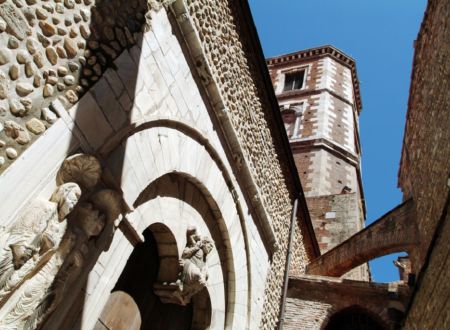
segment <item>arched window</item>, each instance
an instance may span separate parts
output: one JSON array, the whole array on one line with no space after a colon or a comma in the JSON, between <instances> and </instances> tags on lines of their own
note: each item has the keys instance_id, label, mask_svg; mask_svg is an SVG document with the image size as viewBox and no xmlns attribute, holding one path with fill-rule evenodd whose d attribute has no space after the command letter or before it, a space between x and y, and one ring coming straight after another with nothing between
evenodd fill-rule
<instances>
[{"instance_id":1,"label":"arched window","mask_svg":"<svg viewBox=\"0 0 450 330\"><path fill-rule=\"evenodd\" d=\"M353 306L338 312L330 317L329 321L324 330L383 330L387 328L378 320L365 310L357 306Z\"/></svg>"}]
</instances>

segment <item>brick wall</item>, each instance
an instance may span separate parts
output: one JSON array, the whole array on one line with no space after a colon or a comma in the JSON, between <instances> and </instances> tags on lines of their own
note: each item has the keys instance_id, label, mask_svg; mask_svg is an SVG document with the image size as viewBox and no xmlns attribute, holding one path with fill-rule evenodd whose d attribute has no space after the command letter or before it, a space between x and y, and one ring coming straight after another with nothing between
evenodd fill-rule
<instances>
[{"instance_id":1,"label":"brick wall","mask_svg":"<svg viewBox=\"0 0 450 330\"><path fill-rule=\"evenodd\" d=\"M303 329L314 330L324 329L331 317L337 313L348 308L357 308L367 314L375 320L384 325L386 329L397 329L396 325L397 321L387 309L392 308L402 309L406 304L408 299L409 289L404 285L395 285L383 283L377 283L362 281L354 281L318 276L301 276L290 278L287 298L284 328L291 330Z\"/></svg>"},{"instance_id":2,"label":"brick wall","mask_svg":"<svg viewBox=\"0 0 450 330\"><path fill-rule=\"evenodd\" d=\"M302 329L315 330L322 329L322 326L328 318L333 307L331 304L315 301L311 301L293 298L287 298L286 307L286 313L284 325L284 329L289 330L298 330L301 323Z\"/></svg>"},{"instance_id":3,"label":"brick wall","mask_svg":"<svg viewBox=\"0 0 450 330\"><path fill-rule=\"evenodd\" d=\"M340 158L322 149L316 147L296 152L294 148L294 158L306 196L308 197L325 195L340 194L346 186L350 188L350 192L359 192L359 188L355 166Z\"/></svg>"},{"instance_id":4,"label":"brick wall","mask_svg":"<svg viewBox=\"0 0 450 330\"><path fill-rule=\"evenodd\" d=\"M403 192L405 198L413 197L417 204L417 215L419 222L419 228L422 235L424 253L430 242L446 201L449 190L447 180L450 169L450 132L448 125L450 119L449 106L449 96L450 84L449 80L450 68L448 64L448 59L450 55L450 46L448 42L450 35L448 27L449 13L447 1L434 0L430 2L415 45L415 51L413 73L410 90L410 94L399 178L399 185ZM422 261L424 257L423 253L415 257Z\"/></svg>"},{"instance_id":5,"label":"brick wall","mask_svg":"<svg viewBox=\"0 0 450 330\"><path fill-rule=\"evenodd\" d=\"M411 306L405 322L404 329L449 329L450 325L450 283L449 279L450 259L450 246L448 243L450 240L450 217L448 214L444 221L444 225L441 229L439 235L425 271L419 279L416 293L413 297Z\"/></svg>"},{"instance_id":6,"label":"brick wall","mask_svg":"<svg viewBox=\"0 0 450 330\"><path fill-rule=\"evenodd\" d=\"M419 278L405 325L405 329L445 329L449 327L449 297L450 287L448 282L450 226L447 213L449 192L448 175L450 171L450 132L448 124L450 120L449 104L450 76L449 60L450 56L449 5L447 0L430 0L415 45L415 51L412 77L399 178L399 184L406 198L412 197L415 201L419 230L422 236L422 245L417 254L412 255L413 271L417 272L425 261L425 265ZM432 252L426 254L430 245Z\"/></svg>"},{"instance_id":7,"label":"brick wall","mask_svg":"<svg viewBox=\"0 0 450 330\"><path fill-rule=\"evenodd\" d=\"M308 197L307 201L317 240L322 253L326 252L347 239L354 234L362 229L364 225L359 208L357 192L345 194L329 195L314 197ZM364 264L352 270L345 275L345 278L369 280L370 276L368 265Z\"/></svg>"},{"instance_id":8,"label":"brick wall","mask_svg":"<svg viewBox=\"0 0 450 330\"><path fill-rule=\"evenodd\" d=\"M277 60L269 59L269 71L280 106L297 168L305 195L308 199L308 206L314 225L315 233L322 252L329 250L361 229L364 225L364 215L359 177L359 157L358 106L355 102L354 83L354 67L341 61L335 53L325 53L324 48L317 48L308 54L308 50L279 57ZM305 84L300 90L283 91L285 75L303 68L306 70ZM348 276L361 279L369 279L367 266L355 270ZM338 217L328 217L325 225L325 215L329 216L332 212L338 212ZM341 197L338 195L349 192L353 194ZM294 269L290 272L297 274L299 270ZM301 109L293 107L302 103ZM295 57L303 53L300 58ZM302 111L300 117L298 111Z\"/></svg>"}]
</instances>

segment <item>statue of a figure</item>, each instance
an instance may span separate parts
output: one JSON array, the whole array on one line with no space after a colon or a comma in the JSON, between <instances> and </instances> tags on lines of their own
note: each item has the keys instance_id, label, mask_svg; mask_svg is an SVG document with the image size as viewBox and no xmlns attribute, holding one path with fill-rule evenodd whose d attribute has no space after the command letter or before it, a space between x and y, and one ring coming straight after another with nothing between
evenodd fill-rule
<instances>
[{"instance_id":1,"label":"statue of a figure","mask_svg":"<svg viewBox=\"0 0 450 330\"><path fill-rule=\"evenodd\" d=\"M75 183L65 183L57 188L49 201L41 200L33 201L21 217L7 230L1 231L0 237L0 309L12 293L44 263L48 260L54 248L58 246L66 230L67 223L66 219L67 215L71 212L79 200L81 193L79 186Z\"/></svg>"},{"instance_id":2,"label":"statue of a figure","mask_svg":"<svg viewBox=\"0 0 450 330\"><path fill-rule=\"evenodd\" d=\"M95 157L83 154L77 154L66 159L58 173L57 180L59 186L49 201L41 200L34 201L23 215L7 230L0 230L0 329L35 329L44 326L47 319L60 303L70 287L80 276L90 257L90 252L97 247L98 239L90 239L103 233L105 238L112 238L115 224L120 222L125 205L119 193L113 190L105 189L93 192L101 180L101 165ZM109 227L110 237L105 232L105 226ZM83 191L83 202L78 202Z\"/></svg>"},{"instance_id":3,"label":"statue of a figure","mask_svg":"<svg viewBox=\"0 0 450 330\"><path fill-rule=\"evenodd\" d=\"M210 238L206 236L200 236L197 232L196 227L192 226L187 229L187 243L182 255L180 262L182 269L178 282L180 289L173 294L179 298L181 304L185 305L190 302L191 297L203 289L206 285L208 277L208 271L206 263L206 258L213 248L214 244Z\"/></svg>"},{"instance_id":4,"label":"statue of a figure","mask_svg":"<svg viewBox=\"0 0 450 330\"><path fill-rule=\"evenodd\" d=\"M3 317L0 323L0 328L25 329L34 329L40 325L53 311L62 300L65 287L70 286L80 273L84 260L89 249L87 243L91 237L99 235L105 224L105 215L100 213L89 203L83 203L78 205L71 217L74 220L69 224L60 244L55 247L51 256L48 260L30 279L23 283L19 290L13 295L14 304Z\"/></svg>"}]
</instances>

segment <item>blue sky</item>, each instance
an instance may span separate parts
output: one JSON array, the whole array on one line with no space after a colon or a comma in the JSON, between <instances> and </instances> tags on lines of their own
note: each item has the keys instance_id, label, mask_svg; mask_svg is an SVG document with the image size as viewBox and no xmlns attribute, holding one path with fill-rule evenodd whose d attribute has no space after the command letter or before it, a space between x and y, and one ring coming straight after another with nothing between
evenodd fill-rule
<instances>
[{"instance_id":1,"label":"blue sky","mask_svg":"<svg viewBox=\"0 0 450 330\"><path fill-rule=\"evenodd\" d=\"M397 187L397 178L407 105L413 54L413 42L417 36L426 5L426 0L374 0L249 0L264 52L267 57L327 44L334 45L356 60L362 95L363 109L360 119L361 140L363 152L362 171L367 210L367 223L370 223L400 203L402 198L401 192ZM383 282L398 280L398 273L392 262L394 256L387 256L370 262L374 281Z\"/></svg>"}]
</instances>

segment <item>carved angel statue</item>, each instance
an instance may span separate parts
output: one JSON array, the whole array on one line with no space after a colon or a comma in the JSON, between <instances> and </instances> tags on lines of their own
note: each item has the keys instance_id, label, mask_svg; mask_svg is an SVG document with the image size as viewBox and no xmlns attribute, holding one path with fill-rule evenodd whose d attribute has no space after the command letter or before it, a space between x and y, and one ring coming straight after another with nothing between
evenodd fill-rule
<instances>
[{"instance_id":1,"label":"carved angel statue","mask_svg":"<svg viewBox=\"0 0 450 330\"><path fill-rule=\"evenodd\" d=\"M208 237L199 235L195 226L190 226L187 230L187 243L182 255L180 262L182 269L178 282L180 289L173 294L179 298L181 304L185 305L190 302L190 298L203 289L206 285L208 277L208 271L206 261L206 256L210 253L214 246L212 240Z\"/></svg>"},{"instance_id":2,"label":"carved angel statue","mask_svg":"<svg viewBox=\"0 0 450 330\"><path fill-rule=\"evenodd\" d=\"M80 203L70 217L72 221L68 224L64 235L59 245L55 247L51 256L46 263L27 280L13 296L14 304L2 318L0 322L0 328L13 329L35 329L50 315L62 300L65 287L70 286L80 273L89 249L88 244L89 239L100 234L106 223L106 215L100 212L90 203Z\"/></svg>"},{"instance_id":3,"label":"carved angel statue","mask_svg":"<svg viewBox=\"0 0 450 330\"><path fill-rule=\"evenodd\" d=\"M89 241L91 237L99 235L111 216L117 213L111 214L94 207L105 198L95 198L96 203L86 202L78 203L82 191L87 193L97 185L101 176L101 166L95 157L78 153L65 160L57 176L59 186L49 201L42 200L34 201L25 213L7 230L0 233L0 311L0 329L34 329L40 326L61 301L66 286L70 285L79 274L89 250ZM102 194L108 196L112 194Z\"/></svg>"},{"instance_id":4,"label":"carved angel statue","mask_svg":"<svg viewBox=\"0 0 450 330\"><path fill-rule=\"evenodd\" d=\"M17 221L7 230L1 231L0 237L0 308L4 305L6 301L16 288L32 274L36 267L38 267L50 257L51 251L54 247L58 246L66 230L67 222L65 220L67 216L73 209L79 200L81 193L79 186L75 183L67 183L58 187L49 201L40 199L33 201L27 209Z\"/></svg>"}]
</instances>

